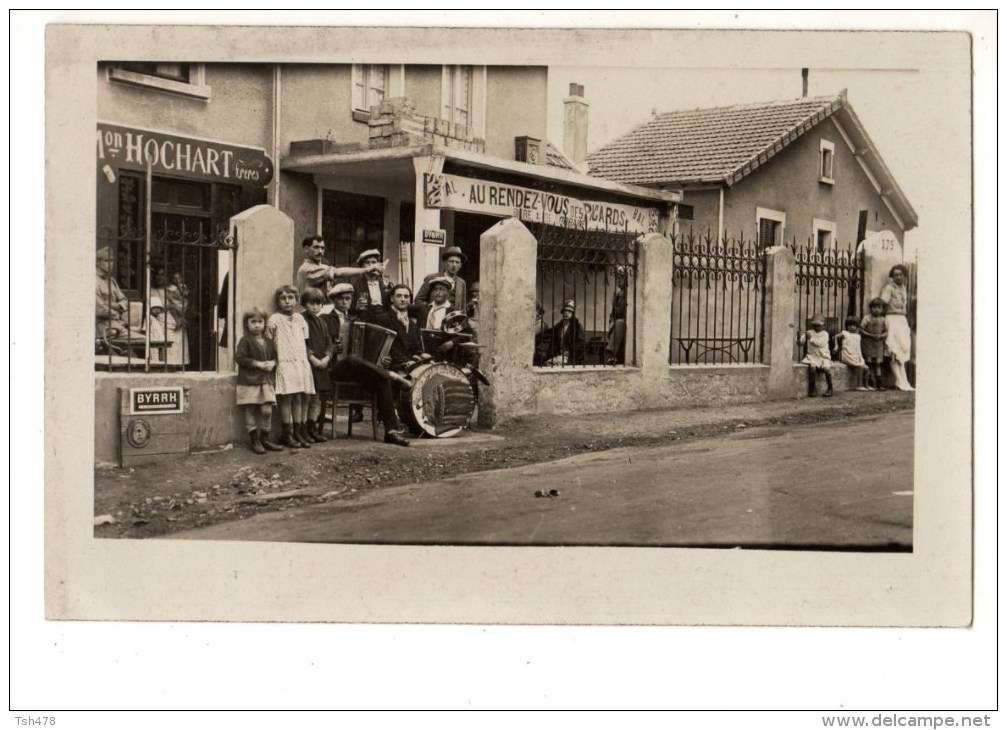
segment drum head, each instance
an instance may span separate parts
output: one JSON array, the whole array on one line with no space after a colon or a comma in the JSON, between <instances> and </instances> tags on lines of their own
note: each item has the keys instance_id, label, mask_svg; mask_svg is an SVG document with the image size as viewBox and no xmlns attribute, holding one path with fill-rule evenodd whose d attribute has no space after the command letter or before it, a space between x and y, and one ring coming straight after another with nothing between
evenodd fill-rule
<instances>
[{"instance_id":1,"label":"drum head","mask_svg":"<svg viewBox=\"0 0 1007 730\"><path fill-rule=\"evenodd\" d=\"M399 410L403 419L417 429L431 436L445 438L457 435L468 423L475 409L475 396L469 380L459 368L447 363L426 363L410 371L413 384L409 391L403 394Z\"/></svg>"}]
</instances>

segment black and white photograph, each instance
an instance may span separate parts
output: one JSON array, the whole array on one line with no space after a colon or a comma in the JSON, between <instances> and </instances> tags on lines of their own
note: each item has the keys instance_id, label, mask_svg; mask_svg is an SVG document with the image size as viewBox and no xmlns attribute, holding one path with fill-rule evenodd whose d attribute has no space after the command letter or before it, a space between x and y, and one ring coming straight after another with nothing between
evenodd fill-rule
<instances>
[{"instance_id":1,"label":"black and white photograph","mask_svg":"<svg viewBox=\"0 0 1007 730\"><path fill-rule=\"evenodd\" d=\"M967 627L973 622L973 58L974 36L951 29L737 27L397 27L393 24L214 25L194 23L50 24L45 29L46 264L46 354L46 617L77 620L656 625Z\"/></svg>"},{"instance_id":2,"label":"black and white photograph","mask_svg":"<svg viewBox=\"0 0 1007 730\"><path fill-rule=\"evenodd\" d=\"M919 69L687 69L527 64L339 63L100 62L96 64L95 537L383 544L654 546L889 551L913 551L914 425L919 249L928 239L916 208L925 200L923 128L906 135L904 122L927 98ZM950 60L967 60L965 36L948 36L943 44ZM476 31L497 47L511 31Z\"/></svg>"}]
</instances>

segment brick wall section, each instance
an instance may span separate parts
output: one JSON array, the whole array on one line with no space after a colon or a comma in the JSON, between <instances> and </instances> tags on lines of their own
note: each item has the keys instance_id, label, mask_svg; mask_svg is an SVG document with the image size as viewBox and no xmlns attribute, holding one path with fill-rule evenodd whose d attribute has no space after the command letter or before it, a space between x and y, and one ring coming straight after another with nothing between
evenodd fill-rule
<instances>
[{"instance_id":1,"label":"brick wall section","mask_svg":"<svg viewBox=\"0 0 1007 730\"><path fill-rule=\"evenodd\" d=\"M369 147L375 149L424 144L431 143L450 148L459 149L481 153L485 153L485 143L483 139L473 137L469 127L455 124L443 119L421 115L416 112L415 104L406 97L395 97L387 100L371 108L369 124Z\"/></svg>"}]
</instances>

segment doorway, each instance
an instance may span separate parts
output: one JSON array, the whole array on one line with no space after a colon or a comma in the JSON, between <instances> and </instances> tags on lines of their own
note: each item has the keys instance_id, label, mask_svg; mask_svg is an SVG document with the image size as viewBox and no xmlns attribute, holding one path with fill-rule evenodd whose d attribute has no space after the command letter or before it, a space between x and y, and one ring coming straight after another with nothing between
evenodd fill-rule
<instances>
[{"instance_id":1,"label":"doorway","mask_svg":"<svg viewBox=\"0 0 1007 730\"><path fill-rule=\"evenodd\" d=\"M461 273L462 277L466 282L473 283L479 280L480 252L480 247L479 243L481 234L497 223L501 219L491 216L459 212L454 212L453 235L453 244L461 249L467 258Z\"/></svg>"}]
</instances>

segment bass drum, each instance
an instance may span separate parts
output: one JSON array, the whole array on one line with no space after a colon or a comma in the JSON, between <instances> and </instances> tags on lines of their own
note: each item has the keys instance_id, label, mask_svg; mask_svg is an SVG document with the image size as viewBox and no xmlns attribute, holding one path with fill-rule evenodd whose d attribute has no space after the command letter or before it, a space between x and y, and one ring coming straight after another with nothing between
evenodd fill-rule
<instances>
[{"instance_id":1,"label":"bass drum","mask_svg":"<svg viewBox=\"0 0 1007 730\"><path fill-rule=\"evenodd\" d=\"M476 400L474 390L466 374L456 366L441 362L427 362L414 367L408 374L412 380L412 388L401 393L397 406L400 418L414 430L434 437L447 438L456 435L468 424L475 410Z\"/></svg>"}]
</instances>

